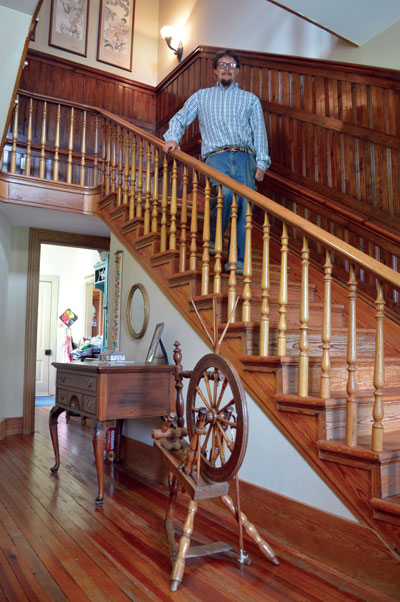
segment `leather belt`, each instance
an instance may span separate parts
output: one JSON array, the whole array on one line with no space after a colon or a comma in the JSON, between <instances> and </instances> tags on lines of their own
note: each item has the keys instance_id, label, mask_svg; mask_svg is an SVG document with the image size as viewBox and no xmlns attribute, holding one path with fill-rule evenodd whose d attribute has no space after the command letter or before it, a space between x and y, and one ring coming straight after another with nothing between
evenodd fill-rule
<instances>
[{"instance_id":1,"label":"leather belt","mask_svg":"<svg viewBox=\"0 0 400 602\"><path fill-rule=\"evenodd\" d=\"M246 147L225 147L220 149L219 149L208 154L206 158L207 158L213 155L225 152L246 152L252 154L254 154L252 150L250 148Z\"/></svg>"}]
</instances>

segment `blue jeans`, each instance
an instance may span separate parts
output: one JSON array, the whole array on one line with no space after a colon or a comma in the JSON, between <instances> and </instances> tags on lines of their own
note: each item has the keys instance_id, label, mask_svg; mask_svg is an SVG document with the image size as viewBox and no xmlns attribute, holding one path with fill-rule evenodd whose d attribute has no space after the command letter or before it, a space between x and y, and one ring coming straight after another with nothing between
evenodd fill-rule
<instances>
[{"instance_id":1,"label":"blue jeans","mask_svg":"<svg viewBox=\"0 0 400 602\"><path fill-rule=\"evenodd\" d=\"M240 151L227 151L212 155L206 158L206 164L254 190L256 189L255 182L256 162L253 154ZM237 224L237 256L238 260L243 262L245 250L245 232L247 200L240 196L237 196L238 209ZM223 202L222 219L222 234L224 234L230 219L233 192L222 185ZM216 230L217 208L217 195L210 200L210 241L214 243ZM214 180L210 180L211 185L213 185L218 193L218 183Z\"/></svg>"}]
</instances>

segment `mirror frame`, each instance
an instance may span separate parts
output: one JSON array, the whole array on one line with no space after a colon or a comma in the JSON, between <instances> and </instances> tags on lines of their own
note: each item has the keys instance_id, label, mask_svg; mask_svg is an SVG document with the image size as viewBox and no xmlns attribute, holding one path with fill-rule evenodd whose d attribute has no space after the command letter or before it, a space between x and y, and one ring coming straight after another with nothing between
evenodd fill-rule
<instances>
[{"instance_id":1,"label":"mirror frame","mask_svg":"<svg viewBox=\"0 0 400 602\"><path fill-rule=\"evenodd\" d=\"M127 299L126 312L126 316L128 328L130 333L132 337L137 339L143 336L147 328L149 316L149 305L147 292L142 284L136 282L131 288ZM144 315L143 324L141 330L138 332L134 330L131 319L131 313L130 313L133 296L137 289L140 291L142 295L144 303Z\"/></svg>"}]
</instances>

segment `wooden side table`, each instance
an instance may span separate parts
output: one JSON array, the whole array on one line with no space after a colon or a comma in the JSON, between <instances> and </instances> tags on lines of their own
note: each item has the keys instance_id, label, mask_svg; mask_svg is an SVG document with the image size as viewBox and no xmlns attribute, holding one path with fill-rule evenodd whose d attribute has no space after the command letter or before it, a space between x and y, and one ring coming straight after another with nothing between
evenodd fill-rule
<instances>
[{"instance_id":1,"label":"wooden side table","mask_svg":"<svg viewBox=\"0 0 400 602\"><path fill-rule=\"evenodd\" d=\"M49 427L55 455L55 463L51 470L57 472L60 465L60 459L57 424L59 415L63 412L72 412L83 417L92 419L93 443L98 481L98 492L95 502L100 507L104 499L104 421L117 420L118 428L118 440L121 433L123 420L129 418L163 416L175 411L175 395L180 396L180 389L176 388L179 377L179 366L171 365L150 365L127 362L119 364L97 361L73 363L53 363L57 371L56 382L56 400L49 417ZM183 415L183 407L179 408L178 414ZM177 405L181 406L179 400Z\"/></svg>"}]
</instances>

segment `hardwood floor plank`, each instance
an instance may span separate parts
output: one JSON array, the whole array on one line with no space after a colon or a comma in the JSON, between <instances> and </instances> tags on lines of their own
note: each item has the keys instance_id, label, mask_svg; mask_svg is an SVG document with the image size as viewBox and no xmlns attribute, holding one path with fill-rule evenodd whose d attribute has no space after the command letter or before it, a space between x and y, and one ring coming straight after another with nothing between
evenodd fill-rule
<instances>
[{"instance_id":1,"label":"hardwood floor plank","mask_svg":"<svg viewBox=\"0 0 400 602\"><path fill-rule=\"evenodd\" d=\"M61 464L58 474L49 472L54 460L48 429L48 408L38 408L35 436L11 436L2 441L0 451L0 601L21 599L62 601L74 600L155 602L210 602L274 602L341 602L360 599L342 592L336 587L284 559L276 566L267 561L252 542L245 538L245 547L253 563L241 570L234 561L221 557L187 559L183 580L177 592L170 592L170 560L164 521L168 492L164 485L147 480L123 465L106 465L105 470L105 500L102 508L95 508L94 500L97 490L97 478L93 454L90 428L82 429L79 423L72 421L68 425L60 419L59 431ZM201 504L195 520L192 542L225 541L237 547L237 527L224 508L212 513L206 504ZM176 527L181 530L187 512L188 497L179 494L176 506Z\"/></svg>"}]
</instances>

